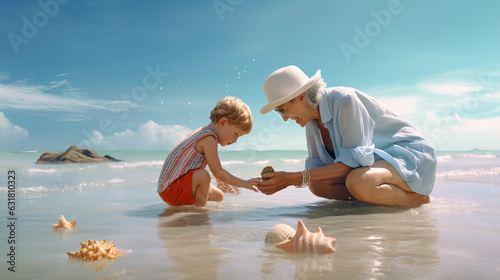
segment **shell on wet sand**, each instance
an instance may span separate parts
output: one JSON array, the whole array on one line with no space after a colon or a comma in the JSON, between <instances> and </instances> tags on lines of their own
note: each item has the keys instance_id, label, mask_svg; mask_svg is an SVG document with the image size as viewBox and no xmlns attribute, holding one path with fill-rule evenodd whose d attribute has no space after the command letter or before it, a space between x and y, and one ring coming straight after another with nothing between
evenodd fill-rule
<instances>
[{"instance_id":1,"label":"shell on wet sand","mask_svg":"<svg viewBox=\"0 0 500 280\"><path fill-rule=\"evenodd\" d=\"M99 260L107 258L108 259L114 259L121 255L120 254L119 249L114 246L114 241L108 242L104 239L102 241L90 240L89 238L88 242L80 242L81 246L81 249L75 252L66 252L71 257L80 258L85 261L92 261Z\"/></svg>"},{"instance_id":2,"label":"shell on wet sand","mask_svg":"<svg viewBox=\"0 0 500 280\"><path fill-rule=\"evenodd\" d=\"M266 235L265 240L265 244L267 245L274 246L285 241L292 239L296 232L291 226L284 224L277 224L270 229Z\"/></svg>"},{"instance_id":3,"label":"shell on wet sand","mask_svg":"<svg viewBox=\"0 0 500 280\"><path fill-rule=\"evenodd\" d=\"M335 251L334 247L336 243L336 239L331 237L327 237L323 234L322 230L318 226L318 231L314 233L309 232L301 220L299 220L296 233L291 239L283 242L276 245L277 248L290 252L314 253L323 254L334 253Z\"/></svg>"},{"instance_id":4,"label":"shell on wet sand","mask_svg":"<svg viewBox=\"0 0 500 280\"><path fill-rule=\"evenodd\" d=\"M61 215L59 220L59 224L55 224L52 226L56 229L74 229L76 225L76 220L71 221L67 221L63 215Z\"/></svg>"}]
</instances>

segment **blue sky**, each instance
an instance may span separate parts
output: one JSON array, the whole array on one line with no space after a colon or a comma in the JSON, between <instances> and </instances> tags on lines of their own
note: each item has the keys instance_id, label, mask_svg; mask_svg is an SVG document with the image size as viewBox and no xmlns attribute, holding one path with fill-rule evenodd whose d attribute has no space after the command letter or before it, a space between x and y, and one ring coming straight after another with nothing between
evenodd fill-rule
<instances>
[{"instance_id":1,"label":"blue sky","mask_svg":"<svg viewBox=\"0 0 500 280\"><path fill-rule=\"evenodd\" d=\"M254 118L254 130L229 149L306 149L304 130L290 121L285 123L274 113L262 115L258 112L266 102L261 83L275 70L294 63L311 77L320 68L327 86L350 86L361 90L388 104L403 118L415 125L438 150L500 149L500 56L498 51L500 43L500 1L412 1L408 0L358 1L289 1L279 0L257 1L234 0L174 1L0 1L0 150L63 150L74 144L98 150L125 149L168 150L189 131L208 124L210 111L217 101L228 95L238 96L251 107Z\"/></svg>"}]
</instances>

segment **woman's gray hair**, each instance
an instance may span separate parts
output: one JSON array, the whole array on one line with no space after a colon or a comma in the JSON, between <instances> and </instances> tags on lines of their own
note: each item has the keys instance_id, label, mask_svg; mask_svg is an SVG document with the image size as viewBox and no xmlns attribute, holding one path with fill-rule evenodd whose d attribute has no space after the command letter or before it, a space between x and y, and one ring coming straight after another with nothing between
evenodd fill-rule
<instances>
[{"instance_id":1,"label":"woman's gray hair","mask_svg":"<svg viewBox=\"0 0 500 280\"><path fill-rule=\"evenodd\" d=\"M314 109L318 107L319 103L319 98L322 93L323 89L327 86L326 85L321 77L314 85L305 91L306 102L308 106Z\"/></svg>"}]
</instances>

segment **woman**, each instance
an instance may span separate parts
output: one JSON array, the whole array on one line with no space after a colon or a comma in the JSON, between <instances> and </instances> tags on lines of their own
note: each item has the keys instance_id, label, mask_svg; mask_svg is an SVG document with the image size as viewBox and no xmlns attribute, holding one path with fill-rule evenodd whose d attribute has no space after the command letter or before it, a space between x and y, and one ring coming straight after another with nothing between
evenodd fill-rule
<instances>
[{"instance_id":1,"label":"woman","mask_svg":"<svg viewBox=\"0 0 500 280\"><path fill-rule=\"evenodd\" d=\"M434 150L413 126L397 117L388 107L362 92L352 88L340 87L326 88L321 78L319 69L311 79L296 66L288 66L277 70L270 75L263 85L268 104L260 110L263 115L274 109L281 115L284 121L291 119L302 127L306 127L308 155L304 172L275 172L264 175L267 180L259 183L259 190L268 195L275 193L291 185L302 187L309 186L312 193L320 197L331 199L349 200L353 198L365 202L384 205L393 205L415 207L429 202L429 195L433 188L436 169L436 158Z\"/></svg>"}]
</instances>

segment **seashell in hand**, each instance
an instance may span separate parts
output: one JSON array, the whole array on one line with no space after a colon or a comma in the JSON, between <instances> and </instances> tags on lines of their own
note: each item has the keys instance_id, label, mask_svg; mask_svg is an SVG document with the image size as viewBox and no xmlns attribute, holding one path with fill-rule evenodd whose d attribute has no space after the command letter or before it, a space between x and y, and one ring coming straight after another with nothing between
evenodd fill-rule
<instances>
[{"instance_id":1,"label":"seashell in hand","mask_svg":"<svg viewBox=\"0 0 500 280\"><path fill-rule=\"evenodd\" d=\"M269 166L267 166L262 170L261 175L261 176L267 173L270 173L274 172L274 171L273 167ZM261 178L264 180L268 180L269 179Z\"/></svg>"}]
</instances>

